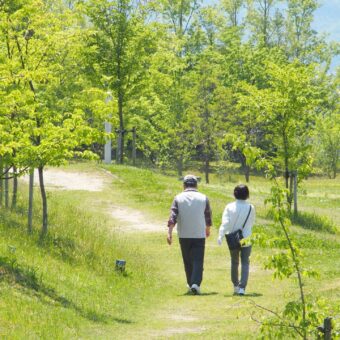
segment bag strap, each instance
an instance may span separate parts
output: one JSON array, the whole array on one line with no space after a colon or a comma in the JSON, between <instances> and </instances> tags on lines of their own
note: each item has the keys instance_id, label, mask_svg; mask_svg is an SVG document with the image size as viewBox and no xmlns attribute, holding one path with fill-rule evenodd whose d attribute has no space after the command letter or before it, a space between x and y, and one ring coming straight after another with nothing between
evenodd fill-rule
<instances>
[{"instance_id":1,"label":"bag strap","mask_svg":"<svg viewBox=\"0 0 340 340\"><path fill-rule=\"evenodd\" d=\"M243 225L241 230L243 230L243 228L244 228L247 221L249 217L251 210L251 204L249 210L249 211L246 219Z\"/></svg>"}]
</instances>

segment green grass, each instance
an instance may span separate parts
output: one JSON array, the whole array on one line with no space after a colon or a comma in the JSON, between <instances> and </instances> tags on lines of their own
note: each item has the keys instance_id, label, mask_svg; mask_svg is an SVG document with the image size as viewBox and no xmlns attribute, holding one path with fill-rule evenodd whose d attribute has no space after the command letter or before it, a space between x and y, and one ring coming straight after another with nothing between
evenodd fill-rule
<instances>
[{"instance_id":1,"label":"green grass","mask_svg":"<svg viewBox=\"0 0 340 340\"><path fill-rule=\"evenodd\" d=\"M76 208L80 205L81 191L69 198L61 192L50 193L50 234L42 243L37 232L32 235L27 235L25 229L25 216L1 212L0 233L0 266L1 270L0 283L2 298L2 307L0 311L1 323L9 326L0 328L0 335L11 338L41 337L46 338L67 338L87 335L89 329L93 335L107 328L106 332L112 331L120 324L128 325L136 321L129 316L138 311L144 304L144 292L154 285L148 280L147 273L152 270L152 265L135 254L139 253L137 238L133 244L128 244L124 236L118 237L108 231L108 221L102 216L89 213L84 209ZM123 255L129 263L127 275L123 276L114 271L114 260ZM35 209L38 216L40 209ZM34 225L39 225L38 219Z\"/></svg>"},{"instance_id":2,"label":"green grass","mask_svg":"<svg viewBox=\"0 0 340 340\"><path fill-rule=\"evenodd\" d=\"M148 170L122 166L104 167L114 173L112 177L104 174L107 187L102 193L75 191L49 191L50 233L44 241L40 242L38 231L41 214L39 200L35 202L35 232L31 235L26 234L25 197L27 188L22 186L20 205L16 214L0 210L0 337L18 339L26 338L139 339L151 338L252 339L258 332L259 325L250 319L250 312L260 313L253 307L252 302L271 308L281 309L288 300L299 297L294 280L273 281L271 272L262 269L266 259L275 249L254 247L253 251L248 296L244 299L232 296L229 275L229 259L226 247L217 247L215 230L207 243L203 288L205 295L197 297L187 296L180 252L177 241L170 247L165 243L166 225L170 205L174 196L181 190L181 183L173 176L167 176ZM340 287L340 268L335 264L340 254L340 235L309 230L296 226L291 230L303 251L306 265L319 270L321 279L306 279L306 290L308 294L319 295L329 301L329 315L339 315ZM119 221L112 219L107 213L111 205L128 206L143 211L148 220L159 225L159 233L120 232L117 228L124 225ZM211 185L200 184L200 190L209 196L214 214L214 225L218 227L224 206L232 200L232 189L243 177L233 174L232 182L213 176ZM335 224L339 224L335 210L337 197L331 196L339 186L338 180L331 186L329 180L322 180L317 183L313 180L305 183L307 199L301 200L301 205L312 211L316 207L306 204L319 199L317 192L328 192L329 205L319 206L314 212L332 217ZM272 234L271 221L266 220L267 209L262 202L269 192L270 185L264 178L257 177L250 180L251 200L256 206L259 218L255 230ZM72 171L101 172L94 164L80 163L66 169ZM114 271L114 261L117 257L127 260L127 275L122 275Z\"/></svg>"},{"instance_id":3,"label":"green grass","mask_svg":"<svg viewBox=\"0 0 340 340\"><path fill-rule=\"evenodd\" d=\"M317 230L326 232L334 234L338 232L337 228L331 220L326 216L320 216L315 213L304 212L300 213L296 214L297 215L292 214L292 223L299 225L307 229Z\"/></svg>"}]
</instances>

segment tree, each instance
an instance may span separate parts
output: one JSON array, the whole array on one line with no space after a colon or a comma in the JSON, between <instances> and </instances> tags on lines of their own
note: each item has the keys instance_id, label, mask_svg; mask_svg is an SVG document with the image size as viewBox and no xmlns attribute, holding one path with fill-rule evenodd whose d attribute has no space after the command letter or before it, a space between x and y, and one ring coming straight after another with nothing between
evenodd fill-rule
<instances>
[{"instance_id":1,"label":"tree","mask_svg":"<svg viewBox=\"0 0 340 340\"><path fill-rule=\"evenodd\" d=\"M184 96L186 89L186 80L187 74L192 65L194 53L189 52L191 47L189 41L192 31L190 30L194 15L198 12L200 0L178 0L174 1L164 0L160 2L159 12L161 12L163 19L169 28L168 36L165 40L169 43L161 53L163 57L167 56L171 58L171 64L162 69L167 73L171 85L169 88L166 101L171 115L169 123L169 133L166 146L168 157L174 160L176 164L178 175L182 176L184 163L190 153L189 149L190 145L188 141L188 132L187 118L185 114L187 107Z\"/></svg>"},{"instance_id":2,"label":"tree","mask_svg":"<svg viewBox=\"0 0 340 340\"><path fill-rule=\"evenodd\" d=\"M330 178L336 178L337 172L339 165L340 149L339 151L340 139L340 124L339 111L340 107L339 102L339 92L340 70L338 69L337 75L323 75L319 81L320 95L320 99L318 107L318 117L316 124L315 135L313 139L315 153L317 164Z\"/></svg>"},{"instance_id":3,"label":"tree","mask_svg":"<svg viewBox=\"0 0 340 340\"><path fill-rule=\"evenodd\" d=\"M78 51L76 42L80 41L74 19L61 2L50 3L37 0L31 0L24 2L18 1L2 7L0 12L6 19L3 30L6 34L6 44L10 53L8 68L3 69L11 86L7 86L5 100L12 104L5 109L4 118L8 120L3 125L13 139L7 141L3 147L12 158L15 150L14 165L38 169L43 211L42 236L47 233L47 200L43 174L44 166L49 165L59 165L75 154L85 154L77 150L78 146L90 143L93 133L84 120L84 113L73 104L72 98L80 89L77 83L77 59L74 53ZM16 116L11 116L14 111Z\"/></svg>"},{"instance_id":4,"label":"tree","mask_svg":"<svg viewBox=\"0 0 340 340\"><path fill-rule=\"evenodd\" d=\"M318 91L314 81L314 66L307 67L297 62L290 64L280 64L268 63L267 68L268 83L270 87L260 90L247 84L244 85L245 95L241 96L240 105L244 107L252 107L256 116L257 121L268 126L267 137L275 148L272 151L271 157L278 168L282 169L285 180L285 186L287 190L287 200L290 210L293 198L292 177L292 171L298 171L300 181L310 173L312 165L312 150L310 141L315 125L315 121Z\"/></svg>"},{"instance_id":5,"label":"tree","mask_svg":"<svg viewBox=\"0 0 340 340\"><path fill-rule=\"evenodd\" d=\"M340 155L340 151L339 147L340 143L340 122L339 113L335 113L329 116L323 118L319 120L317 127L317 137L316 142L317 154L319 162L322 168L326 173L329 177L335 179L336 177L339 166Z\"/></svg>"},{"instance_id":6,"label":"tree","mask_svg":"<svg viewBox=\"0 0 340 340\"><path fill-rule=\"evenodd\" d=\"M314 53L316 49L322 43L317 38L316 32L312 29L311 25L314 17L314 12L318 7L318 0L288 0L287 19L286 43L288 50L288 54L291 59L296 58L303 62L311 61L311 57Z\"/></svg>"},{"instance_id":7,"label":"tree","mask_svg":"<svg viewBox=\"0 0 340 340\"><path fill-rule=\"evenodd\" d=\"M259 43L259 45L267 47L271 45L271 40L273 32L273 11L279 0L253 0L249 2L247 12L247 18L248 24L252 33L252 39Z\"/></svg>"},{"instance_id":8,"label":"tree","mask_svg":"<svg viewBox=\"0 0 340 340\"><path fill-rule=\"evenodd\" d=\"M240 25L241 21L241 12L245 4L245 0L221 0L221 4L223 9L224 9L227 14L228 21L230 26L234 27L238 27Z\"/></svg>"},{"instance_id":9,"label":"tree","mask_svg":"<svg viewBox=\"0 0 340 340\"><path fill-rule=\"evenodd\" d=\"M224 84L232 92L232 99L229 106L228 113L224 126L225 132L225 147L229 152L229 159L232 155L233 160L240 162L247 182L250 178L251 163L249 158L253 156L247 151L254 147L263 150L271 150L271 143L266 136L269 129L268 123L258 119L258 112L255 107L259 104L245 98L247 91L243 89L248 86L260 89L264 89L268 87L266 68L267 63L282 59L281 55L275 50L253 46L246 44L242 45L239 36L233 33L230 37L225 49L224 61L222 69L224 72Z\"/></svg>"},{"instance_id":10,"label":"tree","mask_svg":"<svg viewBox=\"0 0 340 340\"><path fill-rule=\"evenodd\" d=\"M119 126L117 127L119 136L118 157L119 163L123 163L124 157L124 137L127 131L127 124L129 117L129 106L133 106L133 102L139 99L143 88L145 84L144 80L149 66L148 58L153 52L153 45L154 39L151 31L146 24L146 18L147 12L141 3L128 0L117 0L113 1L103 0L95 0L85 4L85 13L90 19L94 26L87 34L87 41L89 50L88 57L89 67L98 80L93 84L101 89L112 91L113 98L117 103L117 111Z\"/></svg>"},{"instance_id":11,"label":"tree","mask_svg":"<svg viewBox=\"0 0 340 340\"><path fill-rule=\"evenodd\" d=\"M220 110L222 106L228 98L226 97L227 93L221 83L220 74L221 56L215 51L209 48L200 55L199 60L192 73L191 78L191 84L189 83L191 89L188 94L190 104L187 111L188 117L192 131L192 139L198 150L198 155L203 163L203 167L205 174L206 183L209 183L210 163L217 155L219 140L222 134L221 130L225 112Z\"/></svg>"}]
</instances>

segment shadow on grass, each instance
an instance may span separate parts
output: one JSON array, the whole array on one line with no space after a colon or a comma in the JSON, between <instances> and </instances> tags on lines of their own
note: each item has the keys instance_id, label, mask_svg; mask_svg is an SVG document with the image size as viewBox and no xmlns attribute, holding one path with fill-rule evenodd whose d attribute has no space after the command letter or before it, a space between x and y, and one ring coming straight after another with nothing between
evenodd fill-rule
<instances>
[{"instance_id":1,"label":"shadow on grass","mask_svg":"<svg viewBox=\"0 0 340 340\"><path fill-rule=\"evenodd\" d=\"M73 239L66 237L54 235L50 233L45 234L47 235L39 235L37 242L38 246L45 249L48 249L58 255L59 255L62 260L71 264L76 263L74 256L74 254L78 251L76 243Z\"/></svg>"},{"instance_id":2,"label":"shadow on grass","mask_svg":"<svg viewBox=\"0 0 340 340\"><path fill-rule=\"evenodd\" d=\"M252 292L254 293L247 293L244 295L239 295L235 293L228 294L224 294L224 297L238 297L242 298L253 297L260 297L264 295L260 293Z\"/></svg>"},{"instance_id":3,"label":"shadow on grass","mask_svg":"<svg viewBox=\"0 0 340 340\"><path fill-rule=\"evenodd\" d=\"M314 213L304 212L299 212L298 214L292 215L291 219L293 224L299 225L303 228L312 230L328 232L328 233L335 234L338 232L337 228L331 220L326 216L321 216Z\"/></svg>"},{"instance_id":4,"label":"shadow on grass","mask_svg":"<svg viewBox=\"0 0 340 340\"><path fill-rule=\"evenodd\" d=\"M7 210L3 208L0 208L1 220L2 224L9 229L14 229L21 228L22 224L21 219L21 218L23 218L16 214L13 214L11 210Z\"/></svg>"},{"instance_id":5,"label":"shadow on grass","mask_svg":"<svg viewBox=\"0 0 340 340\"><path fill-rule=\"evenodd\" d=\"M254 293L247 293L243 296L248 297L260 297L264 295L260 293L252 292Z\"/></svg>"},{"instance_id":6,"label":"shadow on grass","mask_svg":"<svg viewBox=\"0 0 340 340\"><path fill-rule=\"evenodd\" d=\"M19 265L15 259L11 259L7 257L0 257L0 282L5 280L11 283L12 282L24 288L34 291L35 295L41 302L46 303L46 301L42 298L47 297L55 302L59 303L62 307L72 309L82 317L92 321L107 324L111 322L126 324L130 324L133 322L126 319L113 317L110 315L103 314L90 310L83 309L70 300L63 296L58 294L54 289L43 284L42 280L37 278L35 269L31 267Z\"/></svg>"},{"instance_id":7,"label":"shadow on grass","mask_svg":"<svg viewBox=\"0 0 340 340\"><path fill-rule=\"evenodd\" d=\"M207 292L203 293L205 292L199 294L199 295L198 294L194 294L190 291L187 292L183 294L179 294L178 296L210 296L214 295L218 295L218 293L216 292Z\"/></svg>"},{"instance_id":8,"label":"shadow on grass","mask_svg":"<svg viewBox=\"0 0 340 340\"><path fill-rule=\"evenodd\" d=\"M66 237L62 237L48 233L42 237L40 231L36 230L33 230L30 235L31 235L32 239L38 246L47 250L54 253L64 261L70 263L75 263L74 255L76 251L78 251L76 242L70 238ZM2 223L4 228L12 230L15 229L23 229L25 221L23 220L24 214L19 211L20 214L14 214L12 210L0 209L0 214Z\"/></svg>"}]
</instances>

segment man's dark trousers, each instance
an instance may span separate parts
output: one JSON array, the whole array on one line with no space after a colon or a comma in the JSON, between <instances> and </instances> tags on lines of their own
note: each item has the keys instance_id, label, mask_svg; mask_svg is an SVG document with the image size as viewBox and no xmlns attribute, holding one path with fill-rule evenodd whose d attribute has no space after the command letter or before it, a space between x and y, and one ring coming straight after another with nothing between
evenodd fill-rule
<instances>
[{"instance_id":1,"label":"man's dark trousers","mask_svg":"<svg viewBox=\"0 0 340 340\"><path fill-rule=\"evenodd\" d=\"M186 274L187 282L190 287L194 284L200 285L202 281L203 273L203 268L205 245L205 238L181 238L179 239L185 270Z\"/></svg>"}]
</instances>

